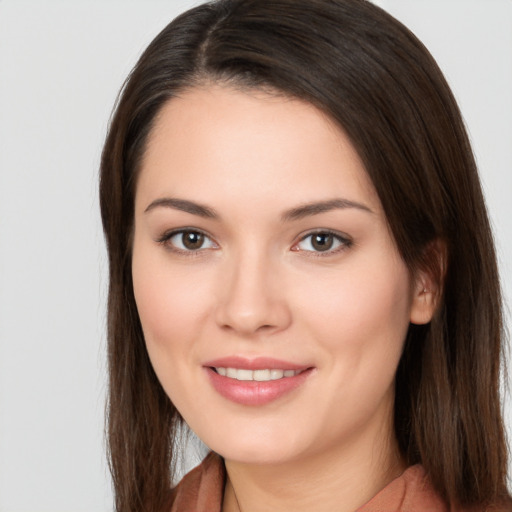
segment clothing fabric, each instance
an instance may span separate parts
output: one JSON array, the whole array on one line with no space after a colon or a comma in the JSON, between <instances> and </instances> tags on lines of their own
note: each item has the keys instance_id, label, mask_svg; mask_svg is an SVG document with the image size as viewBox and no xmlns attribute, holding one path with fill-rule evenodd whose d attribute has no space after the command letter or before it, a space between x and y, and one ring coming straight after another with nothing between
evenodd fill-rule
<instances>
[{"instance_id":1,"label":"clothing fabric","mask_svg":"<svg viewBox=\"0 0 512 512\"><path fill-rule=\"evenodd\" d=\"M470 512L451 508L441 498L431 485L421 465L410 466L401 476L391 482L367 503L355 512ZM226 477L224 464L221 457L212 452L206 457L202 463L187 474L173 491L173 504L170 512L221 512L223 495Z\"/></svg>"}]
</instances>

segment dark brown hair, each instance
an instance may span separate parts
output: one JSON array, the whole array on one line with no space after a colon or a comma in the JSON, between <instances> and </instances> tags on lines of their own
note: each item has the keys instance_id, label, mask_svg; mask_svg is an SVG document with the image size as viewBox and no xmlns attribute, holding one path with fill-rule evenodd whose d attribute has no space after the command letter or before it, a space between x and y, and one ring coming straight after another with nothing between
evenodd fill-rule
<instances>
[{"instance_id":1,"label":"dark brown hair","mask_svg":"<svg viewBox=\"0 0 512 512\"><path fill-rule=\"evenodd\" d=\"M402 455L409 464L422 463L436 488L451 503L465 505L495 503L506 497L507 452L499 398L500 360L503 336L500 289L492 236L473 155L458 107L447 84L433 58L413 34L384 11L364 0L219 0L192 9L171 22L146 49L124 85L114 113L102 155L100 201L110 265L110 283L108 303L108 350L109 364L108 443L117 512L161 510L169 493L178 445L179 414L161 388L149 361L134 299L131 272L131 243L136 175L155 116L167 101L184 89L216 82L239 88L263 88L310 102L333 118L349 136L377 190L401 256L413 273L421 268L434 268L441 284L437 312L429 325L410 327L396 377L395 430ZM445 249L441 267L436 262L439 245Z\"/></svg>"}]
</instances>

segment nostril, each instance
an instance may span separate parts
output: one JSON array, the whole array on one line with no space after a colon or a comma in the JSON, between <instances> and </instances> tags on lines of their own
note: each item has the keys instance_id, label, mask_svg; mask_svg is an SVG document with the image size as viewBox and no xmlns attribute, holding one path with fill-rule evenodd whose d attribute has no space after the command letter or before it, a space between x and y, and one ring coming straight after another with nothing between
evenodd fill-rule
<instances>
[{"instance_id":1,"label":"nostril","mask_svg":"<svg viewBox=\"0 0 512 512\"><path fill-rule=\"evenodd\" d=\"M234 332L246 336L251 336L255 334L267 334L287 328L291 321L291 314L287 303L284 297L276 292L263 295L251 287L251 291L244 290L241 286L237 289L226 290L225 295L221 296L215 307L215 319L218 326L226 333Z\"/></svg>"}]
</instances>

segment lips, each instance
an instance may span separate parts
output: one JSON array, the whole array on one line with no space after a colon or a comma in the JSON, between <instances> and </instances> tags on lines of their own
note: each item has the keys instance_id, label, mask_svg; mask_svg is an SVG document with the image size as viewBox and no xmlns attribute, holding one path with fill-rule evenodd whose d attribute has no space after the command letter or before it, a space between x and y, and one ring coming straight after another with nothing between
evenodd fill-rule
<instances>
[{"instance_id":1,"label":"lips","mask_svg":"<svg viewBox=\"0 0 512 512\"><path fill-rule=\"evenodd\" d=\"M266 369L261 369L255 370L234 368L230 367L215 367L215 371L220 375L242 381L266 381L275 380L292 377L300 373L301 370Z\"/></svg>"},{"instance_id":2,"label":"lips","mask_svg":"<svg viewBox=\"0 0 512 512\"><path fill-rule=\"evenodd\" d=\"M230 357L207 362L203 365L214 389L223 397L233 402L244 405L263 405L278 399L291 392L303 384L304 384L314 368L271 358L265 358L247 359L239 357Z\"/></svg>"}]
</instances>

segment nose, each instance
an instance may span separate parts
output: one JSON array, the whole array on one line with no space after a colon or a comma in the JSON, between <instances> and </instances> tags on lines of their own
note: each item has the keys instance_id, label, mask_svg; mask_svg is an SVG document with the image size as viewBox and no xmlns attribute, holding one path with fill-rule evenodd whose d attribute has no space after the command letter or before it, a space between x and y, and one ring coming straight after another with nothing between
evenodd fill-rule
<instances>
[{"instance_id":1,"label":"nose","mask_svg":"<svg viewBox=\"0 0 512 512\"><path fill-rule=\"evenodd\" d=\"M221 276L221 284L222 290L216 308L216 322L222 329L231 331L244 336L251 336L265 333L270 334L285 330L291 323L291 312L286 297L286 286L278 263L272 263L268 257L254 253L242 255L227 264Z\"/></svg>"}]
</instances>

